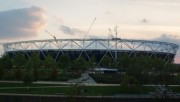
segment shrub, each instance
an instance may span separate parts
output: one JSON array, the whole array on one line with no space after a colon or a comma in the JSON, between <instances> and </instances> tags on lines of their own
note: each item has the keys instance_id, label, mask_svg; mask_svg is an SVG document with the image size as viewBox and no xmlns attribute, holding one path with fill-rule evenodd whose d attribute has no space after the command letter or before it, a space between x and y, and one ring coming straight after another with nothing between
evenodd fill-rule
<instances>
[{"instance_id":1,"label":"shrub","mask_svg":"<svg viewBox=\"0 0 180 102\"><path fill-rule=\"evenodd\" d=\"M139 82L138 81L135 77L129 76L125 76L122 81L121 84L122 87L137 86L139 86Z\"/></svg>"},{"instance_id":2,"label":"shrub","mask_svg":"<svg viewBox=\"0 0 180 102\"><path fill-rule=\"evenodd\" d=\"M39 78L39 70L38 69L34 69L33 72L34 81L37 81Z\"/></svg>"},{"instance_id":3,"label":"shrub","mask_svg":"<svg viewBox=\"0 0 180 102\"><path fill-rule=\"evenodd\" d=\"M58 80L58 70L54 68L53 68L51 72L49 77L51 81L52 80Z\"/></svg>"},{"instance_id":4,"label":"shrub","mask_svg":"<svg viewBox=\"0 0 180 102\"><path fill-rule=\"evenodd\" d=\"M30 71L26 71L23 77L23 83L27 85L31 84L33 81L33 76L31 72Z\"/></svg>"},{"instance_id":5,"label":"shrub","mask_svg":"<svg viewBox=\"0 0 180 102\"><path fill-rule=\"evenodd\" d=\"M0 78L1 80L4 74L4 72L2 68L0 68Z\"/></svg>"},{"instance_id":6,"label":"shrub","mask_svg":"<svg viewBox=\"0 0 180 102\"><path fill-rule=\"evenodd\" d=\"M22 73L21 69L17 68L14 70L14 76L16 80L22 80Z\"/></svg>"}]
</instances>

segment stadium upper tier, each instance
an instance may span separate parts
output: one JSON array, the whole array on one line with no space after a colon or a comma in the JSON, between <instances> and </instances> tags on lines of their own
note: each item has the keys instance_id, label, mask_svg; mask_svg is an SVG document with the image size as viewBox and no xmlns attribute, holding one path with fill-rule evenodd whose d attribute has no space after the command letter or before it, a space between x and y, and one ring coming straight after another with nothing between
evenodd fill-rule
<instances>
[{"instance_id":1,"label":"stadium upper tier","mask_svg":"<svg viewBox=\"0 0 180 102\"><path fill-rule=\"evenodd\" d=\"M46 57L50 52L55 60L57 60L62 54L67 53L69 54L71 58L74 58L79 56L82 55L88 60L90 59L92 55L95 55L98 60L101 61L105 55L111 56L112 59L116 59L119 56L126 53L130 56L138 56L142 54L145 55L158 57L158 56L164 59L168 59L169 58L169 56L172 61L174 57L175 56L179 46L176 44L166 42L152 41L142 40L122 39L118 38L115 38L111 39L59 39L39 40L23 41L7 43L3 44L4 52L13 55L17 53L18 52L22 52L26 55L24 56L30 57L31 53L34 52L39 52L39 53L41 57Z\"/></svg>"}]
</instances>

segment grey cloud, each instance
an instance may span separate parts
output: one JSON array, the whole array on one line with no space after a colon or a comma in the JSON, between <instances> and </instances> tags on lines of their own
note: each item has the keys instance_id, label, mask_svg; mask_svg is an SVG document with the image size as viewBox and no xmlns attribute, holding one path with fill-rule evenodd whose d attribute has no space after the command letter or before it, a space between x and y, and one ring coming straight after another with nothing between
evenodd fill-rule
<instances>
[{"instance_id":1,"label":"grey cloud","mask_svg":"<svg viewBox=\"0 0 180 102\"><path fill-rule=\"evenodd\" d=\"M63 33L72 35L80 33L78 34L82 34L84 32L78 29L74 28L73 28L63 25L62 26L61 24L60 29Z\"/></svg>"},{"instance_id":2,"label":"grey cloud","mask_svg":"<svg viewBox=\"0 0 180 102\"><path fill-rule=\"evenodd\" d=\"M180 36L173 35L167 34L162 34L162 35L154 39L151 40L159 41L172 43L176 44L180 46L180 37L179 39ZM176 55L175 60L174 64L175 63L180 63L180 62L177 61L180 61L180 48L179 48Z\"/></svg>"},{"instance_id":3,"label":"grey cloud","mask_svg":"<svg viewBox=\"0 0 180 102\"><path fill-rule=\"evenodd\" d=\"M13 39L20 38L37 36L38 32L43 25L46 24L46 18L45 20L46 11L39 7L33 6L29 8L14 9L5 11L0 11L0 39Z\"/></svg>"},{"instance_id":4,"label":"grey cloud","mask_svg":"<svg viewBox=\"0 0 180 102\"><path fill-rule=\"evenodd\" d=\"M97 34L93 34L88 37L91 39L109 39L113 38L113 36L109 34L110 35L104 36Z\"/></svg>"},{"instance_id":5,"label":"grey cloud","mask_svg":"<svg viewBox=\"0 0 180 102\"><path fill-rule=\"evenodd\" d=\"M179 45L179 47L180 47L180 40L179 36L166 34L164 34L159 37L153 40L159 41L173 43ZM178 49L176 57L179 58L180 58L180 48Z\"/></svg>"},{"instance_id":6,"label":"grey cloud","mask_svg":"<svg viewBox=\"0 0 180 102\"><path fill-rule=\"evenodd\" d=\"M107 11L104 13L108 15L111 14L113 13L110 11Z\"/></svg>"},{"instance_id":7,"label":"grey cloud","mask_svg":"<svg viewBox=\"0 0 180 102\"><path fill-rule=\"evenodd\" d=\"M177 35L163 34L161 36L155 39L154 40L166 42L174 43L180 45L180 40Z\"/></svg>"},{"instance_id":8,"label":"grey cloud","mask_svg":"<svg viewBox=\"0 0 180 102\"><path fill-rule=\"evenodd\" d=\"M144 18L144 19L141 20L142 23L148 23L148 20Z\"/></svg>"},{"instance_id":9,"label":"grey cloud","mask_svg":"<svg viewBox=\"0 0 180 102\"><path fill-rule=\"evenodd\" d=\"M92 39L100 39L101 37L100 36L90 35L89 38Z\"/></svg>"},{"instance_id":10,"label":"grey cloud","mask_svg":"<svg viewBox=\"0 0 180 102\"><path fill-rule=\"evenodd\" d=\"M55 14L52 15L53 21L53 23L57 24L64 23L63 19L57 15Z\"/></svg>"},{"instance_id":11,"label":"grey cloud","mask_svg":"<svg viewBox=\"0 0 180 102\"><path fill-rule=\"evenodd\" d=\"M116 38L111 34L110 35L109 33L108 38Z\"/></svg>"}]
</instances>

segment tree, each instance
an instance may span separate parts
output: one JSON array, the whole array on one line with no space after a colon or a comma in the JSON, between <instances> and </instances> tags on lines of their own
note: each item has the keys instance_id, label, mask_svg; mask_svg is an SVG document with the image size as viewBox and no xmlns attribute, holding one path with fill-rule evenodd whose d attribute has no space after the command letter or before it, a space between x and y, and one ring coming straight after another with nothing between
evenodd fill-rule
<instances>
[{"instance_id":1,"label":"tree","mask_svg":"<svg viewBox=\"0 0 180 102\"><path fill-rule=\"evenodd\" d=\"M82 72L86 70L87 64L86 60L81 56L78 57L78 58L73 61L72 71L73 70L74 70L78 72Z\"/></svg>"},{"instance_id":2,"label":"tree","mask_svg":"<svg viewBox=\"0 0 180 102\"><path fill-rule=\"evenodd\" d=\"M107 55L105 56L104 57L102 60L101 65L103 67L111 67L112 63L112 59L108 56Z\"/></svg>"},{"instance_id":3,"label":"tree","mask_svg":"<svg viewBox=\"0 0 180 102\"><path fill-rule=\"evenodd\" d=\"M32 62L33 68L38 69L41 67L41 60L38 54L39 53L33 53L29 60Z\"/></svg>"},{"instance_id":4,"label":"tree","mask_svg":"<svg viewBox=\"0 0 180 102\"><path fill-rule=\"evenodd\" d=\"M33 81L32 71L30 69L26 69L26 70L23 76L23 83L27 85L31 84Z\"/></svg>"},{"instance_id":5,"label":"tree","mask_svg":"<svg viewBox=\"0 0 180 102\"><path fill-rule=\"evenodd\" d=\"M68 54L63 54L65 55L62 55L58 61L58 67L62 68L63 69L69 69L71 64L71 60Z\"/></svg>"},{"instance_id":6,"label":"tree","mask_svg":"<svg viewBox=\"0 0 180 102\"><path fill-rule=\"evenodd\" d=\"M131 63L131 61L130 56L129 58L127 54L126 54L120 57L118 57L117 62L117 66L120 68L129 68L129 64L130 65L129 63Z\"/></svg>"},{"instance_id":7,"label":"tree","mask_svg":"<svg viewBox=\"0 0 180 102\"><path fill-rule=\"evenodd\" d=\"M33 74L32 73L34 81L37 81L39 78L39 68L35 66L34 65L33 61L34 60L30 59L26 62L25 69L28 70L33 70L31 71Z\"/></svg>"},{"instance_id":8,"label":"tree","mask_svg":"<svg viewBox=\"0 0 180 102\"><path fill-rule=\"evenodd\" d=\"M94 54L88 62L88 67L91 67L89 68L94 69L97 65L96 56L95 58Z\"/></svg>"},{"instance_id":9,"label":"tree","mask_svg":"<svg viewBox=\"0 0 180 102\"><path fill-rule=\"evenodd\" d=\"M17 53L15 57L14 62L16 68L21 68L19 69L23 68L26 62L26 60L24 56L22 55L24 54L18 53Z\"/></svg>"},{"instance_id":10,"label":"tree","mask_svg":"<svg viewBox=\"0 0 180 102\"><path fill-rule=\"evenodd\" d=\"M131 76L125 76L122 81L121 84L122 87L135 86L139 86L139 82L138 81L135 77Z\"/></svg>"},{"instance_id":11,"label":"tree","mask_svg":"<svg viewBox=\"0 0 180 102\"><path fill-rule=\"evenodd\" d=\"M17 80L22 80L22 70L19 68L15 68L14 71L14 78Z\"/></svg>"},{"instance_id":12,"label":"tree","mask_svg":"<svg viewBox=\"0 0 180 102\"><path fill-rule=\"evenodd\" d=\"M48 55L45 60L44 62L45 68L53 68L57 66L54 64L56 64L53 58L51 57L53 56Z\"/></svg>"},{"instance_id":13,"label":"tree","mask_svg":"<svg viewBox=\"0 0 180 102\"><path fill-rule=\"evenodd\" d=\"M13 67L13 61L10 56L6 54L7 55L3 55L1 61L1 65L3 69L12 69Z\"/></svg>"},{"instance_id":14,"label":"tree","mask_svg":"<svg viewBox=\"0 0 180 102\"><path fill-rule=\"evenodd\" d=\"M153 60L153 70L155 74L154 75L155 79L154 82L160 84L164 84L164 83L166 79L165 78L166 74L164 68L165 70L165 61L162 60L164 59L158 58L157 58Z\"/></svg>"},{"instance_id":15,"label":"tree","mask_svg":"<svg viewBox=\"0 0 180 102\"><path fill-rule=\"evenodd\" d=\"M174 79L176 84L180 85L180 74L176 75Z\"/></svg>"},{"instance_id":16,"label":"tree","mask_svg":"<svg viewBox=\"0 0 180 102\"><path fill-rule=\"evenodd\" d=\"M130 65L130 66L127 71L127 75L133 76L137 78L138 79L142 77L142 72L143 68L137 63L135 64Z\"/></svg>"},{"instance_id":17,"label":"tree","mask_svg":"<svg viewBox=\"0 0 180 102\"><path fill-rule=\"evenodd\" d=\"M146 67L146 63L147 61L145 57L143 56L139 56L137 57L133 57L131 58L131 62L127 71L127 75L132 76L136 78L141 82L145 83L145 81L146 80L148 79L143 80L145 79L143 78L147 78L147 76L145 75L147 75L149 71Z\"/></svg>"},{"instance_id":18,"label":"tree","mask_svg":"<svg viewBox=\"0 0 180 102\"><path fill-rule=\"evenodd\" d=\"M1 80L4 74L4 72L2 68L0 66L0 78Z\"/></svg>"},{"instance_id":19,"label":"tree","mask_svg":"<svg viewBox=\"0 0 180 102\"><path fill-rule=\"evenodd\" d=\"M26 60L26 63L24 67L26 69L33 69L34 68L32 60L28 60L27 62Z\"/></svg>"},{"instance_id":20,"label":"tree","mask_svg":"<svg viewBox=\"0 0 180 102\"><path fill-rule=\"evenodd\" d=\"M51 58L53 57L49 55L45 58L44 63L44 68L42 69L44 74L45 74L48 79L50 72L51 74L52 69L57 67L55 62L53 58Z\"/></svg>"},{"instance_id":21,"label":"tree","mask_svg":"<svg viewBox=\"0 0 180 102\"><path fill-rule=\"evenodd\" d=\"M33 53L30 58L27 64L28 66L25 68L29 68L33 69L33 77L36 82L39 78L39 70L42 64L42 62L40 58L38 53Z\"/></svg>"},{"instance_id":22,"label":"tree","mask_svg":"<svg viewBox=\"0 0 180 102\"><path fill-rule=\"evenodd\" d=\"M51 71L49 76L50 80L58 80L58 72L57 68L53 68Z\"/></svg>"},{"instance_id":23,"label":"tree","mask_svg":"<svg viewBox=\"0 0 180 102\"><path fill-rule=\"evenodd\" d=\"M162 72L165 67L165 61L162 61L164 60L160 58L156 58L153 63L154 66L154 70L157 72Z\"/></svg>"},{"instance_id":24,"label":"tree","mask_svg":"<svg viewBox=\"0 0 180 102\"><path fill-rule=\"evenodd\" d=\"M2 78L4 74L3 68L2 64L3 66L2 62L2 58L0 58L0 80Z\"/></svg>"}]
</instances>

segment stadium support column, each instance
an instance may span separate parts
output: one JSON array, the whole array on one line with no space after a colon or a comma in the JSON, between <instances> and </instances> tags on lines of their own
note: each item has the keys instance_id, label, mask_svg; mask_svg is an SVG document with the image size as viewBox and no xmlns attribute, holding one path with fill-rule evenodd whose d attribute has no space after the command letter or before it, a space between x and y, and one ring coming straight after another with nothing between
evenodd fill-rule
<instances>
[{"instance_id":1,"label":"stadium support column","mask_svg":"<svg viewBox=\"0 0 180 102\"><path fill-rule=\"evenodd\" d=\"M116 46L115 53L115 61L117 58L117 26L116 26L115 30L116 38L116 42L115 40L116 45L115 48Z\"/></svg>"},{"instance_id":2,"label":"stadium support column","mask_svg":"<svg viewBox=\"0 0 180 102\"><path fill-rule=\"evenodd\" d=\"M116 48L115 55L115 59L117 59L117 38L116 40Z\"/></svg>"}]
</instances>

